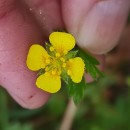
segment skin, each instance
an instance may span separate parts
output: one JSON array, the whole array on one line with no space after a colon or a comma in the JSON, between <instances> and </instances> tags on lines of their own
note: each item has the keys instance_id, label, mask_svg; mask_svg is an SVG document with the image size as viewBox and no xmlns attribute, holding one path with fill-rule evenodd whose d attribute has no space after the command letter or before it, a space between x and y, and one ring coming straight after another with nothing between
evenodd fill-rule
<instances>
[{"instance_id":1,"label":"skin","mask_svg":"<svg viewBox=\"0 0 130 130\"><path fill-rule=\"evenodd\" d=\"M76 39L79 46L85 50L89 50L92 54L103 54L109 51L116 45L119 38L126 22L129 10L130 4L130 0L81 0L62 0L4 0L0 0L0 83L18 103L22 106L26 108L32 109L37 108L41 106L46 103L50 95L46 92L42 91L35 86L35 82L37 75L37 73L30 71L26 66L26 58L28 51L29 47L34 43L43 44L49 34L55 29L66 28L66 30L74 35ZM102 56L97 56L102 60Z\"/></svg>"}]
</instances>

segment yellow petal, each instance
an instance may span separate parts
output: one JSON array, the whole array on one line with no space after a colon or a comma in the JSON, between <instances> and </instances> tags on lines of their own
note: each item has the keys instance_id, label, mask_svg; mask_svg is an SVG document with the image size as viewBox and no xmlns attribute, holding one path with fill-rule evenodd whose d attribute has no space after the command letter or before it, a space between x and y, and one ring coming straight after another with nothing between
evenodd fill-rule
<instances>
[{"instance_id":1,"label":"yellow petal","mask_svg":"<svg viewBox=\"0 0 130 130\"><path fill-rule=\"evenodd\" d=\"M77 58L70 59L67 63L67 70L68 76L69 74L73 82L78 83L82 80L82 77L84 73L84 69L85 65L83 61L80 57L75 57Z\"/></svg>"},{"instance_id":2,"label":"yellow petal","mask_svg":"<svg viewBox=\"0 0 130 130\"><path fill-rule=\"evenodd\" d=\"M39 76L37 79L36 83L37 87L45 91L50 93L54 93L60 90L61 86L61 81L60 76L56 76L52 75L48 72L47 72L44 74Z\"/></svg>"},{"instance_id":3,"label":"yellow petal","mask_svg":"<svg viewBox=\"0 0 130 130\"><path fill-rule=\"evenodd\" d=\"M46 63L45 62L49 56L46 51L41 45L35 44L31 46L29 50L26 63L28 68L31 70L36 71L42 68L45 68Z\"/></svg>"},{"instance_id":4,"label":"yellow petal","mask_svg":"<svg viewBox=\"0 0 130 130\"><path fill-rule=\"evenodd\" d=\"M63 32L54 32L50 34L49 38L50 42L56 51L60 53L60 54L64 54L68 52L69 51L74 48L75 44L75 39L71 34Z\"/></svg>"}]
</instances>

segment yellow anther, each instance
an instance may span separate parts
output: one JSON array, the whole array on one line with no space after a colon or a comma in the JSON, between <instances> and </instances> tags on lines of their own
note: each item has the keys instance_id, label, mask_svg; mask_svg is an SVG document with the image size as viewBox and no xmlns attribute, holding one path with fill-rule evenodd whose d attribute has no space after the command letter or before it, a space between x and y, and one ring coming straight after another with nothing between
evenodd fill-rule
<instances>
[{"instance_id":1,"label":"yellow anther","mask_svg":"<svg viewBox=\"0 0 130 130\"><path fill-rule=\"evenodd\" d=\"M50 59L46 59L45 63L46 61L46 64L48 64L50 63Z\"/></svg>"},{"instance_id":2,"label":"yellow anther","mask_svg":"<svg viewBox=\"0 0 130 130\"><path fill-rule=\"evenodd\" d=\"M71 75L71 71L69 69L67 72L68 75Z\"/></svg>"},{"instance_id":3,"label":"yellow anther","mask_svg":"<svg viewBox=\"0 0 130 130\"><path fill-rule=\"evenodd\" d=\"M60 57L60 53L56 53L56 57Z\"/></svg>"},{"instance_id":4,"label":"yellow anther","mask_svg":"<svg viewBox=\"0 0 130 130\"><path fill-rule=\"evenodd\" d=\"M49 67L47 67L46 66L45 71L48 71L49 69Z\"/></svg>"},{"instance_id":5,"label":"yellow anther","mask_svg":"<svg viewBox=\"0 0 130 130\"><path fill-rule=\"evenodd\" d=\"M63 63L62 66L64 69L66 67L66 63Z\"/></svg>"},{"instance_id":6,"label":"yellow anther","mask_svg":"<svg viewBox=\"0 0 130 130\"><path fill-rule=\"evenodd\" d=\"M56 70L52 70L51 73L53 75L57 74L56 73Z\"/></svg>"},{"instance_id":7,"label":"yellow anther","mask_svg":"<svg viewBox=\"0 0 130 130\"><path fill-rule=\"evenodd\" d=\"M60 75L61 74L61 70L59 70L57 74Z\"/></svg>"},{"instance_id":8,"label":"yellow anther","mask_svg":"<svg viewBox=\"0 0 130 130\"><path fill-rule=\"evenodd\" d=\"M63 62L65 62L65 59L62 57L59 59Z\"/></svg>"},{"instance_id":9,"label":"yellow anther","mask_svg":"<svg viewBox=\"0 0 130 130\"><path fill-rule=\"evenodd\" d=\"M51 45L50 50L50 51L54 51L54 49Z\"/></svg>"},{"instance_id":10,"label":"yellow anther","mask_svg":"<svg viewBox=\"0 0 130 130\"><path fill-rule=\"evenodd\" d=\"M68 53L65 49L63 52L64 56L65 55Z\"/></svg>"},{"instance_id":11,"label":"yellow anther","mask_svg":"<svg viewBox=\"0 0 130 130\"><path fill-rule=\"evenodd\" d=\"M69 62L72 62L74 60L70 59Z\"/></svg>"}]
</instances>

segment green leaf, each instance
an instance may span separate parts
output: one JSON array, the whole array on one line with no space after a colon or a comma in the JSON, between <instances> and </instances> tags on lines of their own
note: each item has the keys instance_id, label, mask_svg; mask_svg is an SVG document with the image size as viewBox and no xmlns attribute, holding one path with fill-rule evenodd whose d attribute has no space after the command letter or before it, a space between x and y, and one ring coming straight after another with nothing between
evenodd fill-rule
<instances>
[{"instance_id":1,"label":"green leaf","mask_svg":"<svg viewBox=\"0 0 130 130\"><path fill-rule=\"evenodd\" d=\"M73 97L74 103L77 104L81 101L84 95L84 90L86 87L86 81L85 83L84 76L82 80L80 83L76 83L72 82L72 81L69 77L68 85L67 83L68 95L71 97Z\"/></svg>"},{"instance_id":2,"label":"green leaf","mask_svg":"<svg viewBox=\"0 0 130 130\"><path fill-rule=\"evenodd\" d=\"M92 76L92 78L96 79L100 76L101 78L103 75L103 73L98 69L96 65L99 65L99 60L98 62L95 58L88 54L83 51L84 50L79 49L79 51L78 55L84 60L85 64L86 71Z\"/></svg>"},{"instance_id":3,"label":"green leaf","mask_svg":"<svg viewBox=\"0 0 130 130\"><path fill-rule=\"evenodd\" d=\"M84 76L82 79L80 83L74 83L71 79L67 74L66 71L63 71L61 76L63 81L65 82L67 87L68 93L69 96L72 97L73 97L74 103L77 104L81 101L84 95L84 91L86 87L86 82L84 78Z\"/></svg>"},{"instance_id":4,"label":"green leaf","mask_svg":"<svg viewBox=\"0 0 130 130\"><path fill-rule=\"evenodd\" d=\"M98 60L89 54L80 49L79 50L79 55L82 57L88 59L86 60L90 60L88 61L94 64L97 65L99 65L100 64Z\"/></svg>"}]
</instances>

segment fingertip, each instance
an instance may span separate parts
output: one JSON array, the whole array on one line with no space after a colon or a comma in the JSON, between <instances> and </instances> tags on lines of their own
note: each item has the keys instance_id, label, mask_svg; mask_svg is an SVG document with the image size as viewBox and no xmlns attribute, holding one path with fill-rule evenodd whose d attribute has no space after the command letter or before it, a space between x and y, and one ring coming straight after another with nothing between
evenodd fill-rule
<instances>
[{"instance_id":1,"label":"fingertip","mask_svg":"<svg viewBox=\"0 0 130 130\"><path fill-rule=\"evenodd\" d=\"M4 87L18 104L25 108L32 109L38 108L42 106L47 102L50 95L49 93L43 91L35 86L36 75L31 72L27 71L29 70L24 70L24 71L20 73L16 71L17 72L4 72L6 73L2 74L1 83Z\"/></svg>"},{"instance_id":2,"label":"fingertip","mask_svg":"<svg viewBox=\"0 0 130 130\"><path fill-rule=\"evenodd\" d=\"M50 96L49 94L42 91L35 91L35 93L33 93L27 94L29 95L25 98L24 96L24 99L17 94L11 91L8 91L11 96L12 96L15 101L21 105L21 107L28 109L36 109L41 107L46 104Z\"/></svg>"}]
</instances>

